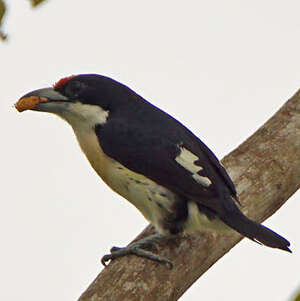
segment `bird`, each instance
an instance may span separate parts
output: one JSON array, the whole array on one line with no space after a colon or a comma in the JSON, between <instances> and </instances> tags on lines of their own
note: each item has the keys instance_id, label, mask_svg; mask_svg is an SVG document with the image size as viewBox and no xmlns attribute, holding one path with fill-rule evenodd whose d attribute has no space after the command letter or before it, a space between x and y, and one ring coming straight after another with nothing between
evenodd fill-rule
<instances>
[{"instance_id":1,"label":"bird","mask_svg":"<svg viewBox=\"0 0 300 301\"><path fill-rule=\"evenodd\" d=\"M62 78L52 86L32 91L21 97L15 105L16 109L21 112L27 110L52 113L63 119L72 127L81 149L97 174L110 188L134 205L155 228L156 233L122 248L113 247L110 253L103 256L101 261L105 265L110 260L132 254L172 266L172 262L168 259L147 250L162 239L177 236L185 233L189 234L208 228L214 228L217 224L233 229L249 239L266 246L291 252L289 241L270 229L248 218L242 213L235 185L223 166L211 150L190 130L170 115L152 104L125 85L111 78L96 74L79 74Z\"/></svg>"}]
</instances>

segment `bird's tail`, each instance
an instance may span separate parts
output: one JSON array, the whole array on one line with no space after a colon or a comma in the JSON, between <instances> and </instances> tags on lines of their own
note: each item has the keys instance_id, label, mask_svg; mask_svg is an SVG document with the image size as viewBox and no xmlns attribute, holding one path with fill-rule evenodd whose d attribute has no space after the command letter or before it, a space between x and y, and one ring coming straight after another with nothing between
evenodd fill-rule
<instances>
[{"instance_id":1,"label":"bird's tail","mask_svg":"<svg viewBox=\"0 0 300 301\"><path fill-rule=\"evenodd\" d=\"M231 209L226 208L220 216L221 220L226 224L241 234L256 242L260 243L269 247L281 249L290 252L292 251L289 249L290 243L284 238L270 229L262 225L247 218L238 208L234 203L230 208Z\"/></svg>"}]
</instances>

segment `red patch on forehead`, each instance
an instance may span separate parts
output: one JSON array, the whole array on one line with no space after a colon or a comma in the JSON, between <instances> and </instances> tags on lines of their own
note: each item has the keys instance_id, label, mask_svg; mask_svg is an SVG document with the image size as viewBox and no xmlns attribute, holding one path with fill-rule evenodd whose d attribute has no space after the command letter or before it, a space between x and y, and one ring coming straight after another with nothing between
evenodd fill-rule
<instances>
[{"instance_id":1,"label":"red patch on forehead","mask_svg":"<svg viewBox=\"0 0 300 301\"><path fill-rule=\"evenodd\" d=\"M65 77L61 79L57 82L54 84L53 88L56 90L60 89L63 86L71 79L75 77L75 75L70 75L72 76Z\"/></svg>"}]
</instances>

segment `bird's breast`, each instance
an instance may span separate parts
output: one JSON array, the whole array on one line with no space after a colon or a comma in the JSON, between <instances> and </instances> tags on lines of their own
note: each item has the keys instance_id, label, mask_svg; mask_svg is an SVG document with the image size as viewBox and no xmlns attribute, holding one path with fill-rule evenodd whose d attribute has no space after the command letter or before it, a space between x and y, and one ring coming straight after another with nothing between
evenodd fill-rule
<instances>
[{"instance_id":1,"label":"bird's breast","mask_svg":"<svg viewBox=\"0 0 300 301\"><path fill-rule=\"evenodd\" d=\"M174 214L173 209L177 196L166 188L156 183L142 175L131 171L120 163L106 155L101 148L97 135L93 130L84 130L81 126L79 129L73 128L81 148L91 165L104 182L113 190L132 203L144 216L147 220L154 224L159 231L163 233L163 228L161 224L167 215Z\"/></svg>"}]
</instances>

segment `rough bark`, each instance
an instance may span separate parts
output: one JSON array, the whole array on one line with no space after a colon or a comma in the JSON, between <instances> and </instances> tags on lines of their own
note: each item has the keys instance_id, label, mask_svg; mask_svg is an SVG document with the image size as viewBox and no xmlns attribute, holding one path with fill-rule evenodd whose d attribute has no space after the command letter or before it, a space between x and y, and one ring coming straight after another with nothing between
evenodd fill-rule
<instances>
[{"instance_id":1,"label":"rough bark","mask_svg":"<svg viewBox=\"0 0 300 301\"><path fill-rule=\"evenodd\" d=\"M261 222L277 211L300 186L300 92L298 91L285 105L252 136L222 160L237 188L242 205L243 212L252 219ZM158 253L170 259L174 263L174 267L171 271L163 265L133 256L124 257L113 261L101 272L90 286L82 295L79 300L84 301L148 300L176 300L208 269L243 238L235 231L220 232L208 230L192 236L178 238L174 241L158 246ZM139 237L149 235L153 230L149 225Z\"/></svg>"}]
</instances>

